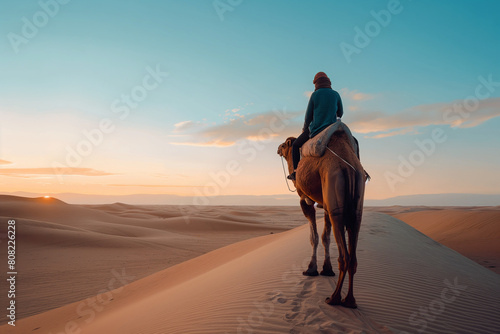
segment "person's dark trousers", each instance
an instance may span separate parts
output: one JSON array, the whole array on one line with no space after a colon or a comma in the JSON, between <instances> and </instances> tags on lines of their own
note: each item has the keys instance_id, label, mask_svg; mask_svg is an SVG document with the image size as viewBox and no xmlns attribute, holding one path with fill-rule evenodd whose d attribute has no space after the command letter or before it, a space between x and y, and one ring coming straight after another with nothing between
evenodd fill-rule
<instances>
[{"instance_id":1,"label":"person's dark trousers","mask_svg":"<svg viewBox=\"0 0 500 334\"><path fill-rule=\"evenodd\" d=\"M297 169L298 164L300 160L300 148L308 139L309 141L309 133L310 135L309 129L307 129L293 142L292 149L292 154L294 170Z\"/></svg>"}]
</instances>

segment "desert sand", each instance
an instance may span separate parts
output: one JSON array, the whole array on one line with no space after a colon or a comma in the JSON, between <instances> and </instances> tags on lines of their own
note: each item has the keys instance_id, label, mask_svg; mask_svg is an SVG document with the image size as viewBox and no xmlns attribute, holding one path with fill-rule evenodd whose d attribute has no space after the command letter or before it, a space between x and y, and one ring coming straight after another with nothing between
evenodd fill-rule
<instances>
[{"instance_id":1,"label":"desert sand","mask_svg":"<svg viewBox=\"0 0 500 334\"><path fill-rule=\"evenodd\" d=\"M380 208L371 207L367 210L386 213L403 221L438 242L452 249L499 274L500 274L500 206L492 207L405 207L396 206Z\"/></svg>"},{"instance_id":2,"label":"desert sand","mask_svg":"<svg viewBox=\"0 0 500 334\"><path fill-rule=\"evenodd\" d=\"M188 211L171 206L132 206L120 204L89 206L68 205L55 199L33 199L2 197L0 201L0 220L16 218L18 229L18 318L15 328L5 324L0 329L2 333L378 333L492 333L500 331L500 276L426 236L400 220L380 212L365 212L360 236L355 291L359 309L354 310L326 305L323 300L332 293L337 277L305 277L300 275L310 258L309 230L298 207L201 207ZM336 246L332 243L332 258L337 257ZM318 262L322 262L322 253L319 247ZM7 258L3 246L0 255Z\"/></svg>"},{"instance_id":3,"label":"desert sand","mask_svg":"<svg viewBox=\"0 0 500 334\"><path fill-rule=\"evenodd\" d=\"M305 223L299 210L289 214L290 208L264 208L249 207L245 210L229 207L196 207L196 213L183 217L190 212L179 206L134 206L117 203L108 205L86 206L70 205L53 198L26 198L11 196L0 196L1 241L5 241L8 219L15 218L17 222L17 244L18 286L21 293L15 298L20 305L17 316L21 318L94 296L102 289L107 289L109 280L114 277L112 271L124 272L134 281L212 250L246 239L261 235L280 232ZM7 263L6 247L1 246L0 254L3 266ZM5 291L6 283L3 279L0 284L1 291ZM0 323L5 323L7 319L1 316Z\"/></svg>"}]
</instances>

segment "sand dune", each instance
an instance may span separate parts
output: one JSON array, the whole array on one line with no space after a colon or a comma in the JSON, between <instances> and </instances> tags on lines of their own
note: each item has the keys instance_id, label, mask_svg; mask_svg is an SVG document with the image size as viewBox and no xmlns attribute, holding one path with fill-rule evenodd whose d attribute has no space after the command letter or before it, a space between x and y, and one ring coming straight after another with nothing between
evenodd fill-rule
<instances>
[{"instance_id":1,"label":"sand dune","mask_svg":"<svg viewBox=\"0 0 500 334\"><path fill-rule=\"evenodd\" d=\"M497 273L500 274L500 206L494 207L398 207L376 208L370 208L370 210L375 210L389 214L401 220L442 244L451 248Z\"/></svg>"},{"instance_id":2,"label":"sand dune","mask_svg":"<svg viewBox=\"0 0 500 334\"><path fill-rule=\"evenodd\" d=\"M135 206L120 204L93 206L70 205L53 198L25 198L10 196L0 196L0 220L4 222L14 217L17 221L17 239L18 287L21 292L15 297L20 306L17 313L19 319L94 296L102 289L107 289L113 270L120 272L124 268L128 276L134 277L129 282L148 276L161 270L229 244L262 235L280 232L302 224L300 209L288 208L272 208L261 214L255 208L215 207L201 208L189 216L181 216L184 212L175 206ZM7 259L7 247L0 247L0 259ZM1 223L0 236L6 237L7 224ZM0 280L0 291L6 291L6 280ZM0 324L6 323L7 317L1 316Z\"/></svg>"},{"instance_id":3,"label":"sand dune","mask_svg":"<svg viewBox=\"0 0 500 334\"><path fill-rule=\"evenodd\" d=\"M221 248L158 272L111 291L102 290L96 299L87 299L20 320L15 329L4 325L0 329L4 333L142 333L403 333L492 333L500 331L500 276L434 241L399 220L381 213L367 212L364 217L358 252L359 265L355 283L355 291L359 308L355 310L328 306L322 301L332 293L336 278L302 276L301 272L309 259L311 251L307 226L301 226L286 232L258 237ZM213 214L238 216L231 209L211 208ZM282 216L286 218L290 209L275 209L273 219ZM120 250L123 257L129 257L131 253ZM128 273L129 269L127 262L122 264ZM164 231L146 227L160 234ZM107 282L114 277L108 272Z\"/></svg>"}]
</instances>

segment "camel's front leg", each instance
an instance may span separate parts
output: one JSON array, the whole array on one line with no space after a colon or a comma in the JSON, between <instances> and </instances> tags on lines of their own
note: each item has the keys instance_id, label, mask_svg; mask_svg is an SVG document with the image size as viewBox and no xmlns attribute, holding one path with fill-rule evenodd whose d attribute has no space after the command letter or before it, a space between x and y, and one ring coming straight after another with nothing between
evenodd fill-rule
<instances>
[{"instance_id":1,"label":"camel's front leg","mask_svg":"<svg viewBox=\"0 0 500 334\"><path fill-rule=\"evenodd\" d=\"M332 225L328 214L325 214L325 224L322 236L322 242L324 247L325 253L325 257L323 267L323 269L320 274L324 276L335 276L335 273L333 271L330 258L330 240Z\"/></svg>"},{"instance_id":2,"label":"camel's front leg","mask_svg":"<svg viewBox=\"0 0 500 334\"><path fill-rule=\"evenodd\" d=\"M313 250L312 257L307 270L303 272L303 275L310 276L315 276L319 275L317 268L317 249L319 240L319 236L317 230L316 221L316 217L314 205L315 204L309 205L306 203L305 199L301 199L300 204L303 212L305 216L309 221L310 231L310 239Z\"/></svg>"}]
</instances>

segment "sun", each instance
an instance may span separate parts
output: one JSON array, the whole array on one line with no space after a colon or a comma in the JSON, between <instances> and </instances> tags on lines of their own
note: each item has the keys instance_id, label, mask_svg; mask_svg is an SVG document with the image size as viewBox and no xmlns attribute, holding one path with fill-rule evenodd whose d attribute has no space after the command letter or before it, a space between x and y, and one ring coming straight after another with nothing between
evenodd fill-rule
<instances>
[{"instance_id":1,"label":"sun","mask_svg":"<svg viewBox=\"0 0 500 334\"><path fill-rule=\"evenodd\" d=\"M45 195L45 196L43 197L47 199L51 197L49 195Z\"/></svg>"}]
</instances>

